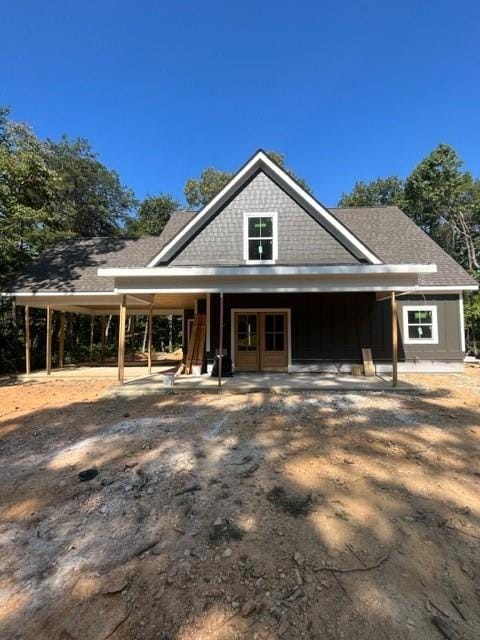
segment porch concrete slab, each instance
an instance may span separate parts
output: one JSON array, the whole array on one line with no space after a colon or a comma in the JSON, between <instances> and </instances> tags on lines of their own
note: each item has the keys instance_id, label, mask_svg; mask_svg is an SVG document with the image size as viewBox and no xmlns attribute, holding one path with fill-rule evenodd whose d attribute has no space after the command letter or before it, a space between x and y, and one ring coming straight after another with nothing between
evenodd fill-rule
<instances>
[{"instance_id":1,"label":"porch concrete slab","mask_svg":"<svg viewBox=\"0 0 480 640\"><path fill-rule=\"evenodd\" d=\"M399 381L398 386L393 389L391 376L356 377L346 374L331 374L327 373L307 374L289 374L285 373L259 374L238 374L222 380L222 391L236 393L262 391L280 392L343 391L395 391L418 390L418 387L405 382ZM170 387L163 384L163 375L157 374L140 380L128 381L122 388L122 394L138 393L154 391L189 391L214 392L218 391L218 380L208 375L196 376L180 376L176 378L174 387ZM120 391L117 386L113 393Z\"/></svg>"},{"instance_id":2,"label":"porch concrete slab","mask_svg":"<svg viewBox=\"0 0 480 640\"><path fill-rule=\"evenodd\" d=\"M50 376L43 370L33 372L29 375L23 374L16 375L15 378L20 381L28 381L34 380L35 382L48 381L53 379L58 380L64 380L87 379L91 380L98 379L117 380L118 376L118 371L116 366L71 366L61 369L52 369ZM152 377L148 375L147 365L141 366L129 366L125 367L125 379L128 381ZM170 363L165 365L158 365L152 366L152 376L163 373L167 371L175 371L176 367Z\"/></svg>"}]
</instances>

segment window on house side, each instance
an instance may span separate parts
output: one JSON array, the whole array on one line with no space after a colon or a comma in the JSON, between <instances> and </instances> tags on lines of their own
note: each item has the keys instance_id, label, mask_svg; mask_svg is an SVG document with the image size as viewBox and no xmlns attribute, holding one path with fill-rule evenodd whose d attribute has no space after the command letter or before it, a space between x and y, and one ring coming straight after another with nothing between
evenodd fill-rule
<instances>
[{"instance_id":1,"label":"window on house side","mask_svg":"<svg viewBox=\"0 0 480 640\"><path fill-rule=\"evenodd\" d=\"M276 256L276 220L274 215L270 214L246 214L245 231L246 236L245 249L245 258L248 262L259 263L271 263L275 262Z\"/></svg>"},{"instance_id":2,"label":"window on house side","mask_svg":"<svg viewBox=\"0 0 480 640\"><path fill-rule=\"evenodd\" d=\"M434 344L438 343L438 334L437 311L436 306L404 306L403 310L404 338L404 342L408 344L419 344L423 343L430 344Z\"/></svg>"}]
</instances>

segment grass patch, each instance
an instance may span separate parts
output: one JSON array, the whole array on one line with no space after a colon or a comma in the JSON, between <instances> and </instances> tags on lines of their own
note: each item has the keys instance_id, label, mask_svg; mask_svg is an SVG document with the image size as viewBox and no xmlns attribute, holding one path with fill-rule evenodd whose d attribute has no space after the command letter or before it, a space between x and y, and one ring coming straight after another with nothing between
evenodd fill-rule
<instances>
[{"instance_id":1,"label":"grass patch","mask_svg":"<svg viewBox=\"0 0 480 640\"><path fill-rule=\"evenodd\" d=\"M305 516L311 511L312 505L312 499L310 494L305 496L296 494L289 494L282 486L274 486L267 494L267 498L270 502L290 515L294 517Z\"/></svg>"}]
</instances>

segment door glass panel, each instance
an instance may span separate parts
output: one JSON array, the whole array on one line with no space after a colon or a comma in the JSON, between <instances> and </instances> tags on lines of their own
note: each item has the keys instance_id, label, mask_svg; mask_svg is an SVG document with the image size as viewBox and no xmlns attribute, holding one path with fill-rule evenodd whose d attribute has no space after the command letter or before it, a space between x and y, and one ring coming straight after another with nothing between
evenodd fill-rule
<instances>
[{"instance_id":1,"label":"door glass panel","mask_svg":"<svg viewBox=\"0 0 480 640\"><path fill-rule=\"evenodd\" d=\"M265 350L268 351L274 351L275 349L275 335L272 333L266 333L265 336Z\"/></svg>"},{"instance_id":2,"label":"door glass panel","mask_svg":"<svg viewBox=\"0 0 480 640\"><path fill-rule=\"evenodd\" d=\"M275 329L275 316L271 315L266 315L265 318L265 331L268 332L273 332Z\"/></svg>"},{"instance_id":3,"label":"door glass panel","mask_svg":"<svg viewBox=\"0 0 480 640\"><path fill-rule=\"evenodd\" d=\"M257 348L257 315L249 315L243 314L238 316L238 351L255 351Z\"/></svg>"},{"instance_id":4,"label":"door glass panel","mask_svg":"<svg viewBox=\"0 0 480 640\"><path fill-rule=\"evenodd\" d=\"M265 314L265 351L283 351L285 343L284 332L284 314Z\"/></svg>"}]
</instances>

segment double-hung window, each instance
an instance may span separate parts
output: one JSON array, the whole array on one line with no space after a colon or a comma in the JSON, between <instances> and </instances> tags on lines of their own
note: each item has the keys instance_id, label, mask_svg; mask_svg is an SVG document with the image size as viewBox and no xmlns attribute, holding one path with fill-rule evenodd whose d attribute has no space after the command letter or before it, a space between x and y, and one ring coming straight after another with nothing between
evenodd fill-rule
<instances>
[{"instance_id":1,"label":"double-hung window","mask_svg":"<svg viewBox=\"0 0 480 640\"><path fill-rule=\"evenodd\" d=\"M438 333L437 310L437 306L403 306L404 343L409 344L438 344Z\"/></svg>"},{"instance_id":2,"label":"double-hung window","mask_svg":"<svg viewBox=\"0 0 480 640\"><path fill-rule=\"evenodd\" d=\"M244 258L246 262L256 264L273 264L277 259L277 217L276 213L247 213L244 217Z\"/></svg>"}]
</instances>

